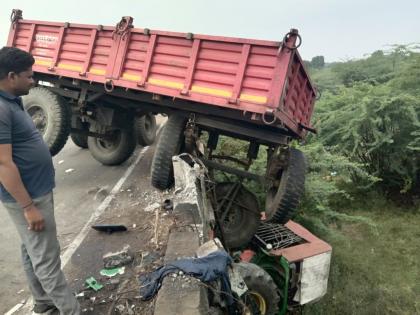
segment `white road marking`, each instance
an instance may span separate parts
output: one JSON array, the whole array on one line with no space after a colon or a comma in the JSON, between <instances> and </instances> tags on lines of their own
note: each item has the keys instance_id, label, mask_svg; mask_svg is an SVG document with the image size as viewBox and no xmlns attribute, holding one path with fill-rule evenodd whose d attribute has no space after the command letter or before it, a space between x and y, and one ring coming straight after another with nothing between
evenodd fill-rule
<instances>
[{"instance_id":1,"label":"white road marking","mask_svg":"<svg viewBox=\"0 0 420 315\"><path fill-rule=\"evenodd\" d=\"M130 176L134 169L144 156L150 146L147 146L142 149L139 154L134 163L131 164L124 174L115 185L109 194L103 201L91 216L88 221L84 226L79 233L61 256L62 270L70 260L72 256L85 238L90 230L90 226L100 217L120 190L122 186L129 176ZM15 314L18 310L26 311L30 314L32 306L32 297L23 302L19 303L12 308L7 312L3 315L11 315ZM157 131L158 136L163 125L160 125Z\"/></svg>"},{"instance_id":2,"label":"white road marking","mask_svg":"<svg viewBox=\"0 0 420 315\"><path fill-rule=\"evenodd\" d=\"M19 310L25 305L27 301L22 301L24 302L19 303L13 307L13 308L8 311L9 312L4 313L4 315L11 315L15 313L15 312Z\"/></svg>"}]
</instances>

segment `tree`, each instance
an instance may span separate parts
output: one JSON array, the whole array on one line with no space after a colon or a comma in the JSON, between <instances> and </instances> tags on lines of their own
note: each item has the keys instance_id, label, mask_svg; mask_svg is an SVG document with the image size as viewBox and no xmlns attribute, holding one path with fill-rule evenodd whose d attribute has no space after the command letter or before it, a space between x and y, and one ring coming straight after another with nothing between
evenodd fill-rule
<instances>
[{"instance_id":1,"label":"tree","mask_svg":"<svg viewBox=\"0 0 420 315\"><path fill-rule=\"evenodd\" d=\"M325 65L325 63L324 56L317 56L313 57L310 64L312 65L310 66L316 69L320 69L324 67Z\"/></svg>"}]
</instances>

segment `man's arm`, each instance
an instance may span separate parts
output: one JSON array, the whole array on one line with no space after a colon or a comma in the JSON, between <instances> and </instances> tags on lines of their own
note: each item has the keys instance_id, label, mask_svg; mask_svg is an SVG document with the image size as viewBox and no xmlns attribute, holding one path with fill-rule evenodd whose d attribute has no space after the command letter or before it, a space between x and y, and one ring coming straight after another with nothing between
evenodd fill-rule
<instances>
[{"instance_id":1,"label":"man's arm","mask_svg":"<svg viewBox=\"0 0 420 315\"><path fill-rule=\"evenodd\" d=\"M0 144L0 181L4 187L24 210L24 214L29 226L28 228L35 231L41 231L44 227L44 220L40 211L37 209L22 182L19 172L12 158L12 148L11 144Z\"/></svg>"}]
</instances>

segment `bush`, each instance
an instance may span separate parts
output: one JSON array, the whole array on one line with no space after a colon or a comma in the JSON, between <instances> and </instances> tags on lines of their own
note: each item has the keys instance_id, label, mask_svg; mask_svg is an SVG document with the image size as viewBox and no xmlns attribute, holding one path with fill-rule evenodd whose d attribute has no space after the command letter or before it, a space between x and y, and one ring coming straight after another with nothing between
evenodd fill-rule
<instances>
[{"instance_id":1,"label":"bush","mask_svg":"<svg viewBox=\"0 0 420 315\"><path fill-rule=\"evenodd\" d=\"M371 175L382 179L378 184L387 192L395 192L406 193L414 190L419 185L418 178L420 164L419 153L420 148L419 132L420 126L418 110L420 106L420 99L404 92L398 93L392 90L386 85L374 86L364 83L359 83L350 88L341 88L337 96L327 92L318 104L317 117L320 132L319 139L325 146L336 148L338 152L352 161L361 164L366 171Z\"/></svg>"}]
</instances>

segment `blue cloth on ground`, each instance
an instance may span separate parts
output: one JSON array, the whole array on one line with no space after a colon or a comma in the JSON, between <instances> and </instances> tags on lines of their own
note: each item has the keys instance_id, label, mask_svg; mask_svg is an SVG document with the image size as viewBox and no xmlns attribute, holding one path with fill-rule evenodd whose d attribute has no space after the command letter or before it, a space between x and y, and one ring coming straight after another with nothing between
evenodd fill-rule
<instances>
[{"instance_id":1,"label":"blue cloth on ground","mask_svg":"<svg viewBox=\"0 0 420 315\"><path fill-rule=\"evenodd\" d=\"M163 279L169 274L181 271L185 274L196 278L206 283L221 279L221 287L222 291L227 293L226 296L228 305L233 304L227 266L232 264L232 258L224 251L219 250L201 258L189 258L177 260L160 267L152 273L141 275L139 279L141 285L140 290L140 295L142 300L148 300L152 298L156 295L162 284Z\"/></svg>"}]
</instances>

